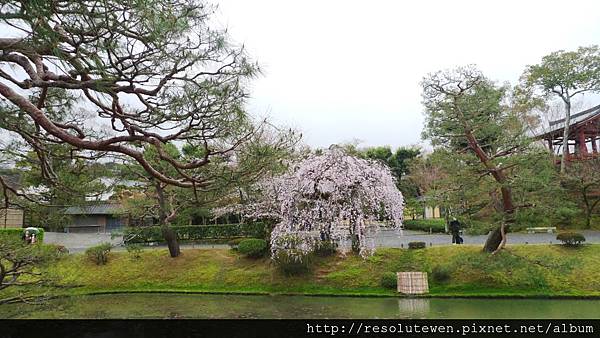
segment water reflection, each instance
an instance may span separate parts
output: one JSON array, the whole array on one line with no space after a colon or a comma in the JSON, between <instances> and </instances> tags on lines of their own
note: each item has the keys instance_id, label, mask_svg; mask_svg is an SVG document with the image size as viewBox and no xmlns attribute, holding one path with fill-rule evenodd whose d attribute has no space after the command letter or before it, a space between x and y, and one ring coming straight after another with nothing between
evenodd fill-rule
<instances>
[{"instance_id":1,"label":"water reflection","mask_svg":"<svg viewBox=\"0 0 600 338\"><path fill-rule=\"evenodd\" d=\"M192 295L175 294L118 294L112 295L81 296L55 299L42 306L19 304L4 305L0 307L0 318L59 318L78 319L101 318L293 318L458 318L600 318L600 300L553 300L531 299L462 299L327 297L283 296Z\"/></svg>"},{"instance_id":2,"label":"water reflection","mask_svg":"<svg viewBox=\"0 0 600 338\"><path fill-rule=\"evenodd\" d=\"M430 300L423 298L410 298L406 299L402 298L398 300L399 318L427 318L427 314L430 312Z\"/></svg>"}]
</instances>

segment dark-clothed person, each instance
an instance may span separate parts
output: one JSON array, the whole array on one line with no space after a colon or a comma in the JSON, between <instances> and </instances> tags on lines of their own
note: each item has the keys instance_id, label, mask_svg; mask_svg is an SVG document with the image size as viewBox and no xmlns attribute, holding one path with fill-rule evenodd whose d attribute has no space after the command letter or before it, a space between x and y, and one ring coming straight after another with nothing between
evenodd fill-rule
<instances>
[{"instance_id":1,"label":"dark-clothed person","mask_svg":"<svg viewBox=\"0 0 600 338\"><path fill-rule=\"evenodd\" d=\"M452 243L457 244L461 244L463 243L463 239L460 235L460 222L455 218L453 218L451 222L449 224L449 228L452 235Z\"/></svg>"}]
</instances>

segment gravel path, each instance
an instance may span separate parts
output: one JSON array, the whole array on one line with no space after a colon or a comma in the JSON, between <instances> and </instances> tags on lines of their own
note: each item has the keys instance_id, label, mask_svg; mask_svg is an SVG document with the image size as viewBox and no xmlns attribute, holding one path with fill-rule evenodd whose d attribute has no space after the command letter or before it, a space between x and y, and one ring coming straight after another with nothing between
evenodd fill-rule
<instances>
[{"instance_id":1,"label":"gravel path","mask_svg":"<svg viewBox=\"0 0 600 338\"><path fill-rule=\"evenodd\" d=\"M405 230L402 237L396 231L390 230L385 230L380 232L376 240L376 245L382 247L407 247L408 242L417 241L421 241L427 243L427 245L448 245L452 244L451 235L441 234L429 234L421 232ZM514 244L556 244L561 242L556 240L556 234L542 233L531 234L525 233L508 233L507 245ZM463 234L464 244L470 244L483 245L487 239L487 235L471 236ZM600 231L584 230L586 231L578 231L586 237L586 243L600 243Z\"/></svg>"},{"instance_id":2,"label":"gravel path","mask_svg":"<svg viewBox=\"0 0 600 338\"><path fill-rule=\"evenodd\" d=\"M44 232L44 243L63 245L71 252L78 252L83 251L88 248L108 241L114 245L118 245L122 239L118 237L112 240L110 234L102 234L92 233L90 234L78 233L48 232Z\"/></svg>"},{"instance_id":3,"label":"gravel path","mask_svg":"<svg viewBox=\"0 0 600 338\"><path fill-rule=\"evenodd\" d=\"M85 234L50 232L45 232L44 242L62 245L69 249L70 253L83 251L89 247L105 242L109 242L116 246L115 250L122 250L125 248L119 246L121 243L121 238L111 239L110 234ZM418 241L426 242L427 246L434 245L451 245L451 236L444 234L429 234L421 232L407 230L403 231L403 236L394 230L383 230L378 235L376 239L376 245L379 247L407 247L409 242ZM556 234L540 233L536 234L518 233L509 233L508 238L507 245L514 244L554 244L559 243L556 239ZM486 235L475 236L463 235L464 244L483 245L487 237ZM580 231L586 238L586 243L600 243L600 231L588 231ZM183 244L181 249L190 248L230 248L227 245ZM164 245L158 245L151 248L164 248Z\"/></svg>"}]
</instances>

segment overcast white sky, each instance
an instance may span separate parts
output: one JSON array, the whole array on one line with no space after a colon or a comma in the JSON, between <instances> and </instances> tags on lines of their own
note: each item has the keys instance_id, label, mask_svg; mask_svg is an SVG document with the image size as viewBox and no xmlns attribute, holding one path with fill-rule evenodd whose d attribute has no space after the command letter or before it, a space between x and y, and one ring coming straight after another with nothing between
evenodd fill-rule
<instances>
[{"instance_id":1,"label":"overcast white sky","mask_svg":"<svg viewBox=\"0 0 600 338\"><path fill-rule=\"evenodd\" d=\"M355 139L362 140L361 145L389 145L394 147L419 143L423 120L419 82L426 73L474 62L490 79L515 83L527 64L537 64L544 55L559 49L571 50L580 46L600 43L600 1L529 1L394 1L306 0L302 1L234 0L213 0L219 7L219 22L227 27L234 41L245 44L250 54L263 68L265 74L252 83L249 111L259 115L267 114L278 123L302 130L305 143L314 146L323 146Z\"/></svg>"}]
</instances>

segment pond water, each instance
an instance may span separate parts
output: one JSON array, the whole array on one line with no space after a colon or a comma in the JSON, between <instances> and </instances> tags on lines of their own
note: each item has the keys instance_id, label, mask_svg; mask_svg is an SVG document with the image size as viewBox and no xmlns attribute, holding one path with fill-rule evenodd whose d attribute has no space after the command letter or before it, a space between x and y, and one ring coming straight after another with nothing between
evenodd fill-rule
<instances>
[{"instance_id":1,"label":"pond water","mask_svg":"<svg viewBox=\"0 0 600 338\"><path fill-rule=\"evenodd\" d=\"M563 318L567 319L600 318L600 300L546 299L426 299L334 297L278 296L159 294L113 294L109 295L79 296L54 299L43 305L12 304L0 306L0 318L57 318L78 319L101 318L294 318L376 318L472 318L491 319L495 318L542 319Z\"/></svg>"}]
</instances>

